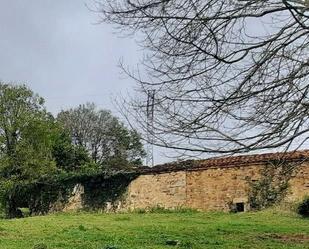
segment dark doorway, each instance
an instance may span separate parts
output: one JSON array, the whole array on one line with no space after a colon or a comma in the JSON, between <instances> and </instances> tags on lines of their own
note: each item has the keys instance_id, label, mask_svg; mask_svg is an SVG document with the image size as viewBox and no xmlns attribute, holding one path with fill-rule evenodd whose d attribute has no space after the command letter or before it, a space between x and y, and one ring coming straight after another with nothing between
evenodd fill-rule
<instances>
[{"instance_id":1,"label":"dark doorway","mask_svg":"<svg viewBox=\"0 0 309 249\"><path fill-rule=\"evenodd\" d=\"M244 203L242 202L240 203L236 203L236 212L244 212L245 211L244 207Z\"/></svg>"}]
</instances>

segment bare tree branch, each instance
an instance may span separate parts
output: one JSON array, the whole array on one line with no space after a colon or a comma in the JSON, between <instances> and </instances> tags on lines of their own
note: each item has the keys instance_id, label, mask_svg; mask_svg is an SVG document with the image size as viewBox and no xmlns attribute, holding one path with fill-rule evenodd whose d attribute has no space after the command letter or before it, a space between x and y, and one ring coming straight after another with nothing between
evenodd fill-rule
<instances>
[{"instance_id":1,"label":"bare tree branch","mask_svg":"<svg viewBox=\"0 0 309 249\"><path fill-rule=\"evenodd\" d=\"M128 31L143 38L140 43L148 54L142 62L146 74L133 73L126 71L129 76L135 79L139 87L139 97L130 100L125 110L131 123L138 124L138 128L146 132L146 96L148 91L154 89L156 93L155 99L153 143L157 145L187 151L218 153L234 153L273 148L290 148L296 142L300 145L309 138L308 114L309 102L308 98L309 46L309 2L305 0L237 0L146 0L102 0L97 2L97 11L101 14L102 22L117 24L121 32Z\"/></svg>"}]
</instances>

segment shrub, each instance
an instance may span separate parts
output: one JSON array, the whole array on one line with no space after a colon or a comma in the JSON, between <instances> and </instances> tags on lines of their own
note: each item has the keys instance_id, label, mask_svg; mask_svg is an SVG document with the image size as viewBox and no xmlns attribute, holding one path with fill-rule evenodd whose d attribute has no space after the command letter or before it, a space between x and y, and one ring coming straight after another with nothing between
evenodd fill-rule
<instances>
[{"instance_id":1,"label":"shrub","mask_svg":"<svg viewBox=\"0 0 309 249\"><path fill-rule=\"evenodd\" d=\"M83 225L79 225L78 228L80 231L86 231L86 229Z\"/></svg>"},{"instance_id":2,"label":"shrub","mask_svg":"<svg viewBox=\"0 0 309 249\"><path fill-rule=\"evenodd\" d=\"M103 248L105 249L118 249L118 247L113 245L109 245L105 247Z\"/></svg>"},{"instance_id":3,"label":"shrub","mask_svg":"<svg viewBox=\"0 0 309 249\"><path fill-rule=\"evenodd\" d=\"M33 249L47 249L48 248L46 244L42 243L40 243L35 245L34 245Z\"/></svg>"},{"instance_id":4,"label":"shrub","mask_svg":"<svg viewBox=\"0 0 309 249\"><path fill-rule=\"evenodd\" d=\"M297 210L298 214L299 214L304 217L309 217L309 196L308 196L306 197L305 197L303 201L300 203L299 204Z\"/></svg>"},{"instance_id":5,"label":"shrub","mask_svg":"<svg viewBox=\"0 0 309 249\"><path fill-rule=\"evenodd\" d=\"M275 160L273 161L269 161L265 167L261 169L261 178L255 181L251 181L248 177L249 189L249 198L250 208L254 210L261 210L275 205L280 203L286 196L288 192L289 184L290 179L297 169L298 163L289 163L283 160Z\"/></svg>"}]
</instances>

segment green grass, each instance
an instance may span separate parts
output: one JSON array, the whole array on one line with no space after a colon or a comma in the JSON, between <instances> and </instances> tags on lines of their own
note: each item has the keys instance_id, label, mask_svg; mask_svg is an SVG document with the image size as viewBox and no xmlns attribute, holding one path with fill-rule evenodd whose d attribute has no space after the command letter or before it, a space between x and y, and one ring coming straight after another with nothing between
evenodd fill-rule
<instances>
[{"instance_id":1,"label":"green grass","mask_svg":"<svg viewBox=\"0 0 309 249\"><path fill-rule=\"evenodd\" d=\"M124 248L131 249L192 248L200 249L211 248L255 248L259 249L268 248L309 248L309 220L301 218L291 213L275 211L274 210L254 213L229 214L223 213L202 213L190 211L142 213L116 214L82 213L61 214L12 220L0 220L0 249L7 249L57 249L119 249ZM166 245L174 244L178 241L178 245Z\"/></svg>"}]
</instances>

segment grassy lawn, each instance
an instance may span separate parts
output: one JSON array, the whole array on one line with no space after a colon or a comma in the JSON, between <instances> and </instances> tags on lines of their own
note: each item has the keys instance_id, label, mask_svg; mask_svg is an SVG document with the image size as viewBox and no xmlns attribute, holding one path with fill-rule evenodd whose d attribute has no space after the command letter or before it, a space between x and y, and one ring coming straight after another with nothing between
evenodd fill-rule
<instances>
[{"instance_id":1,"label":"grassy lawn","mask_svg":"<svg viewBox=\"0 0 309 249\"><path fill-rule=\"evenodd\" d=\"M168 248L194 248L198 249L211 248L294 248L309 248L309 220L299 218L295 214L271 211L265 211L254 213L227 214L221 213L200 213L196 212L152 213L109 214L87 213L81 213L61 214L13 220L0 220L0 249L42 249L46 247L37 245L42 243L49 249L116 249L126 248L130 249L145 248L153 249ZM167 245L172 244L178 240L178 245Z\"/></svg>"}]
</instances>

